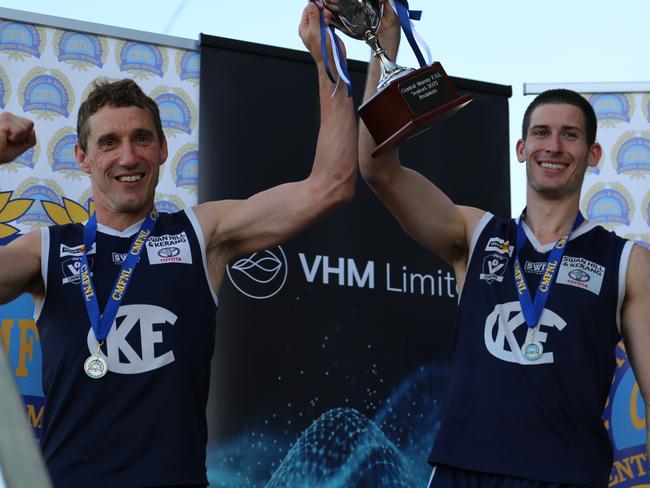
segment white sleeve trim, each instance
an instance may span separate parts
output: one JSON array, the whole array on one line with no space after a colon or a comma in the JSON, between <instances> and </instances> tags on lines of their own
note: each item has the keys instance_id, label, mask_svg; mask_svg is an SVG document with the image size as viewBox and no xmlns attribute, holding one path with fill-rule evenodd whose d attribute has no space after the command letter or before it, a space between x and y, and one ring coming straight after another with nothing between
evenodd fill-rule
<instances>
[{"instance_id":1,"label":"white sleeve trim","mask_svg":"<svg viewBox=\"0 0 650 488\"><path fill-rule=\"evenodd\" d=\"M468 269L473 253L473 252L479 237L485 227L489 221L493 218L493 214L489 212L485 212L485 213L480 220L476 227L472 236L469 252L468 259Z\"/></svg>"},{"instance_id":2,"label":"white sleeve trim","mask_svg":"<svg viewBox=\"0 0 650 488\"><path fill-rule=\"evenodd\" d=\"M427 485L428 488L430 488L434 477L435 475L437 466L434 466L432 470L431 475L429 481Z\"/></svg>"},{"instance_id":3,"label":"white sleeve trim","mask_svg":"<svg viewBox=\"0 0 650 488\"><path fill-rule=\"evenodd\" d=\"M625 295L626 283L626 278L628 269L629 259L634 243L632 240L625 243L625 244L620 257L618 275L618 296L616 318L617 328L620 335L621 333L621 311Z\"/></svg>"},{"instance_id":4,"label":"white sleeve trim","mask_svg":"<svg viewBox=\"0 0 650 488\"><path fill-rule=\"evenodd\" d=\"M478 240L485 227L488 223L494 216L492 213L486 211L479 221L474 231L471 239L470 244L469 252L467 260L467 272L469 272L469 268L475 247ZM461 298L462 294L462 288L458 294L458 299L457 303L460 303Z\"/></svg>"},{"instance_id":5,"label":"white sleeve trim","mask_svg":"<svg viewBox=\"0 0 650 488\"><path fill-rule=\"evenodd\" d=\"M41 258L40 260L41 274L44 286L44 292L42 298L39 300L34 300L35 309L34 310L34 319L36 323L40 317L40 315L44 307L47 294L48 284L47 280L48 272L50 238L49 227L44 227L40 229L41 241Z\"/></svg>"},{"instance_id":6,"label":"white sleeve trim","mask_svg":"<svg viewBox=\"0 0 650 488\"><path fill-rule=\"evenodd\" d=\"M200 224L192 208L185 208L185 212L192 225L201 249L201 255L204 271L210 292L213 298L215 304L218 308L218 298L212 286L207 265L207 256L205 236L204 235Z\"/></svg>"}]
</instances>

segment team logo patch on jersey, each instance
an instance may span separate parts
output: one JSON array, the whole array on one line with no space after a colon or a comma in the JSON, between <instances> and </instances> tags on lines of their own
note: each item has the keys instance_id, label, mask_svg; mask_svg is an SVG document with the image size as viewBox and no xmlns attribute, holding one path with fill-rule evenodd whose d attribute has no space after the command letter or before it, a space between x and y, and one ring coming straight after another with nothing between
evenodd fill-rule
<instances>
[{"instance_id":1,"label":"team logo patch on jersey","mask_svg":"<svg viewBox=\"0 0 650 488\"><path fill-rule=\"evenodd\" d=\"M484 257L483 264L483 273L480 274L480 279L490 284L496 281L500 283L503 281L504 274L508 264L509 258L501 254L495 253Z\"/></svg>"},{"instance_id":2,"label":"team logo patch on jersey","mask_svg":"<svg viewBox=\"0 0 650 488\"><path fill-rule=\"evenodd\" d=\"M174 235L151 236L147 242L147 251L150 264L183 263L188 264L192 264L192 255L188 239L186 233L182 233Z\"/></svg>"},{"instance_id":3,"label":"team logo patch on jersey","mask_svg":"<svg viewBox=\"0 0 650 488\"><path fill-rule=\"evenodd\" d=\"M605 272L605 267L581 257L573 257L564 255L562 259L556 281L559 284L564 284L578 287L593 293L599 296Z\"/></svg>"},{"instance_id":4,"label":"team logo patch on jersey","mask_svg":"<svg viewBox=\"0 0 650 488\"><path fill-rule=\"evenodd\" d=\"M545 269L546 263L544 262L536 262L526 261L524 265L524 272L530 274L542 275Z\"/></svg>"},{"instance_id":5,"label":"team logo patch on jersey","mask_svg":"<svg viewBox=\"0 0 650 488\"><path fill-rule=\"evenodd\" d=\"M60 257L82 257L84 250L84 245L73 246L69 246L65 244L60 244ZM88 254L96 254L96 244L94 244Z\"/></svg>"},{"instance_id":6,"label":"team logo patch on jersey","mask_svg":"<svg viewBox=\"0 0 650 488\"><path fill-rule=\"evenodd\" d=\"M485 249L486 251L491 252L496 252L502 254L507 254L511 257L514 249L510 244L509 241L506 241L498 237L493 237L489 239L489 240Z\"/></svg>"},{"instance_id":7,"label":"team logo patch on jersey","mask_svg":"<svg viewBox=\"0 0 650 488\"><path fill-rule=\"evenodd\" d=\"M112 255L112 259L114 264L118 265L122 265L126 259L127 253L119 253L113 252Z\"/></svg>"},{"instance_id":8,"label":"team logo patch on jersey","mask_svg":"<svg viewBox=\"0 0 650 488\"><path fill-rule=\"evenodd\" d=\"M62 277L62 284L68 284L70 283L78 285L80 280L80 270L82 265L81 260L81 256L83 252L83 245L70 248L61 243L61 256L66 258L61 260ZM92 269L94 259L92 257L88 257L88 263L90 270L90 276L93 276ZM91 253L95 252L94 244Z\"/></svg>"}]
</instances>

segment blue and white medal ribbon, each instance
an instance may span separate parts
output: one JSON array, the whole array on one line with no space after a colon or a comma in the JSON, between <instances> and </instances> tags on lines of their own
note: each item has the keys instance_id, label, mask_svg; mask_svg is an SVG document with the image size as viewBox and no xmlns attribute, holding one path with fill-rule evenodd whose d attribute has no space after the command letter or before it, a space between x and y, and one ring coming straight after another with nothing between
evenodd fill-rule
<instances>
[{"instance_id":1,"label":"blue and white medal ribbon","mask_svg":"<svg viewBox=\"0 0 650 488\"><path fill-rule=\"evenodd\" d=\"M535 340L535 334L539 328L539 321L549 296L555 275L571 235L585 220L579 211L572 228L569 233L557 241L549 256L533 300L520 265L519 256L527 240L523 224L525 213L525 208L521 215L517 231L517 237L514 260L514 275L517 294L520 302L523 315L530 332L530 338L525 343L522 349L523 356L530 361L538 360L543 355L543 347L541 342Z\"/></svg>"},{"instance_id":2,"label":"blue and white medal ribbon","mask_svg":"<svg viewBox=\"0 0 650 488\"><path fill-rule=\"evenodd\" d=\"M84 227L84 251L81 258L80 277L80 286L84 302L94 335L97 341L97 352L89 357L84 364L84 370L88 376L95 379L103 377L108 372L108 363L101 351L101 346L107 337L139 260L140 255L156 223L158 213L155 206L145 219L133 240L124 262L117 277L103 313L100 313L96 291L91 276L87 253L95 245L97 226L96 213L92 215Z\"/></svg>"}]
</instances>

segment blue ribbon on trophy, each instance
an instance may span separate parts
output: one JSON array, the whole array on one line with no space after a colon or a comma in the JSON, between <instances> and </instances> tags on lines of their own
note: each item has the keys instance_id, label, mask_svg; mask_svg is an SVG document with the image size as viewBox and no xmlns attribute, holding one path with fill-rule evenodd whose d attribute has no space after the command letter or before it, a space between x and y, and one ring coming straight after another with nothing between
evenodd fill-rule
<instances>
[{"instance_id":1,"label":"blue ribbon on trophy","mask_svg":"<svg viewBox=\"0 0 650 488\"><path fill-rule=\"evenodd\" d=\"M321 46L325 70L330 81L338 86L338 82L332 74L329 63L329 59L327 51L325 33L329 36L333 51L333 57L339 76L338 80L343 80L347 88L348 96L352 96L352 90L351 83L347 69L347 63L333 26L326 26L323 11L320 11ZM315 0L310 0L311 2L316 3Z\"/></svg>"},{"instance_id":2,"label":"blue ribbon on trophy","mask_svg":"<svg viewBox=\"0 0 650 488\"><path fill-rule=\"evenodd\" d=\"M401 27L404 32L421 68L422 67L429 66L433 63L431 54L427 44L421 36L417 32L413 23L413 19L417 21L421 20L422 10L409 10L408 0L389 0L391 6L396 13L399 19ZM426 62L420 48L421 45L427 56Z\"/></svg>"}]
</instances>

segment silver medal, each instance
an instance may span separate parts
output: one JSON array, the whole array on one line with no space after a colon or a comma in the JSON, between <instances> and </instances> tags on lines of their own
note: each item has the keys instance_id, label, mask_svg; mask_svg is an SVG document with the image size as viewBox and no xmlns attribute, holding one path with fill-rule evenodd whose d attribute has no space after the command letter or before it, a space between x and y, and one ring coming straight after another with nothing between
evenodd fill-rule
<instances>
[{"instance_id":1,"label":"silver medal","mask_svg":"<svg viewBox=\"0 0 650 488\"><path fill-rule=\"evenodd\" d=\"M98 345L98 349L96 353L88 357L84 363L84 370L87 375L88 376L93 379L97 379L101 378L107 374L108 368L108 364L106 359L103 355L101 351L101 345Z\"/></svg>"},{"instance_id":2,"label":"silver medal","mask_svg":"<svg viewBox=\"0 0 650 488\"><path fill-rule=\"evenodd\" d=\"M543 348L542 344L538 341L532 340L526 343L525 343L522 349L522 353L525 358L530 361L535 361L539 359L543 354Z\"/></svg>"}]
</instances>

